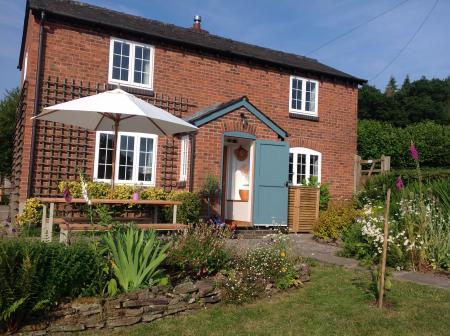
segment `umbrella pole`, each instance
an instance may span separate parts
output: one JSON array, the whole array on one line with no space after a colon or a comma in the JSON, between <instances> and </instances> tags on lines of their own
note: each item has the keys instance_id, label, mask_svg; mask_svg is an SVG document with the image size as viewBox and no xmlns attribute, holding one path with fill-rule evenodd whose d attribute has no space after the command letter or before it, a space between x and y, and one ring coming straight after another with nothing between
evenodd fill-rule
<instances>
[{"instance_id":1,"label":"umbrella pole","mask_svg":"<svg viewBox=\"0 0 450 336\"><path fill-rule=\"evenodd\" d=\"M113 144L114 148L113 153L112 167L111 186L111 192L115 191L114 190L115 173L116 167L116 161L118 145L118 133L120 120L116 118L114 121L115 121L114 128L114 137Z\"/></svg>"}]
</instances>

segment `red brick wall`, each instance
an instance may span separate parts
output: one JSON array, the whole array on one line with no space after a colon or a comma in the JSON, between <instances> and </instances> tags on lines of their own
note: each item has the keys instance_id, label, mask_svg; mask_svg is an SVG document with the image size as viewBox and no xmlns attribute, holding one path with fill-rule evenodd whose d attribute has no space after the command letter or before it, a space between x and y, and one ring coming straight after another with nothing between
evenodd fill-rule
<instances>
[{"instance_id":1,"label":"red brick wall","mask_svg":"<svg viewBox=\"0 0 450 336\"><path fill-rule=\"evenodd\" d=\"M330 193L336 197L349 197L353 191L353 157L356 152L357 88L355 84L346 84L324 77L316 77L299 71L295 74L319 79L319 95L318 108L320 121L313 121L293 119L288 116L290 71L271 67L265 67L240 60L206 54L195 50L189 51L148 39L143 39L124 35L128 39L153 44L155 48L154 87L155 92L172 96L181 96L196 102L199 109L217 102L222 102L246 95L255 106L288 132L291 146L305 146L322 152L322 181L330 183ZM98 29L94 30L47 21L43 73L44 78L54 76L94 83L106 83L108 76L109 48L110 35ZM204 173L211 169L217 174L220 168L220 143L224 123L236 119L236 112L226 117L208 124L201 129L197 137L196 188L200 185ZM34 18L30 16L26 47L29 53L28 69L28 78L30 82L30 92L34 92L34 70L37 57L38 28ZM266 138L274 138L274 133L259 125L255 127L257 135ZM26 173L24 169L21 181L21 194L26 191ZM160 172L161 159L158 158L158 172ZM22 166L27 167L29 163L25 159ZM33 98L31 93L28 98L30 103ZM29 114L32 110L32 104L29 104ZM159 185L160 175L156 181Z\"/></svg>"}]
</instances>

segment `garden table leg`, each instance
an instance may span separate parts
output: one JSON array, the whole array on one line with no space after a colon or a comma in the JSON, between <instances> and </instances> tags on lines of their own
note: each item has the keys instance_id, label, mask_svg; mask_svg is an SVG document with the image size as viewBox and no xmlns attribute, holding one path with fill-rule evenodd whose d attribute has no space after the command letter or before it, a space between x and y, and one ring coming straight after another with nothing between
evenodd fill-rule
<instances>
[{"instance_id":1,"label":"garden table leg","mask_svg":"<svg viewBox=\"0 0 450 336\"><path fill-rule=\"evenodd\" d=\"M41 241L45 242L47 241L46 236L47 238L47 226L46 222L47 209L47 205L45 204L43 204L42 211L41 231Z\"/></svg>"},{"instance_id":2,"label":"garden table leg","mask_svg":"<svg viewBox=\"0 0 450 336\"><path fill-rule=\"evenodd\" d=\"M50 203L49 215L48 224L47 222L48 234L48 242L51 242L52 240L53 223L54 213L54 208L55 204L54 203Z\"/></svg>"},{"instance_id":3,"label":"garden table leg","mask_svg":"<svg viewBox=\"0 0 450 336\"><path fill-rule=\"evenodd\" d=\"M173 212L173 224L176 224L177 222L177 205L174 205Z\"/></svg>"},{"instance_id":4,"label":"garden table leg","mask_svg":"<svg viewBox=\"0 0 450 336\"><path fill-rule=\"evenodd\" d=\"M154 222L155 224L158 223L158 207L156 204L154 207Z\"/></svg>"}]
</instances>

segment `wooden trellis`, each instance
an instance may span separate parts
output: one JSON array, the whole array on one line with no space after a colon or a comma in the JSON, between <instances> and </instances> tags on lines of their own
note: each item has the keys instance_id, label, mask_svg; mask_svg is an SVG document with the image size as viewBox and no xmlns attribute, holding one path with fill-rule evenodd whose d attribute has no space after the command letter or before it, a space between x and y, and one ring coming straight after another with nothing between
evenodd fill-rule
<instances>
[{"instance_id":1,"label":"wooden trellis","mask_svg":"<svg viewBox=\"0 0 450 336\"><path fill-rule=\"evenodd\" d=\"M95 137L93 132L72 126L45 121L38 121L37 127L36 148L33 181L33 195L39 197L49 197L59 194L58 183L62 180L72 180L77 179L77 168L89 174L92 172L95 148ZM93 84L86 82L48 77L43 83L42 96L42 107L48 106L99 93L111 88L105 84ZM194 105L189 103L187 99L173 98L163 94L145 95L143 91L134 94L140 98L166 110L179 117L185 116ZM175 141L171 138L165 138L163 148L163 153L159 157L163 159L162 164L162 187L170 189L174 184L175 172L176 168L173 162L177 151Z\"/></svg>"},{"instance_id":2,"label":"wooden trellis","mask_svg":"<svg viewBox=\"0 0 450 336\"><path fill-rule=\"evenodd\" d=\"M20 94L19 104L16 112L15 129L13 156L12 174L10 182L11 182L10 199L10 207L12 218L18 212L19 206L19 187L21 179L21 172L23 168L22 163L24 143L25 125L25 112L27 107L25 97L27 96L28 88L28 81L25 81L22 86Z\"/></svg>"}]
</instances>

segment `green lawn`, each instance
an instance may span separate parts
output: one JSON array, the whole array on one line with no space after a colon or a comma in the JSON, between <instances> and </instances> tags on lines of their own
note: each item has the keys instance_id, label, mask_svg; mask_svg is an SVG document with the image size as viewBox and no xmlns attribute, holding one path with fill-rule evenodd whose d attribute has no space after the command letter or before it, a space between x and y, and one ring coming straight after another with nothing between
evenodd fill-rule
<instances>
[{"instance_id":1,"label":"green lawn","mask_svg":"<svg viewBox=\"0 0 450 336\"><path fill-rule=\"evenodd\" d=\"M223 306L211 308L207 310L194 312L189 315L163 319L153 323L131 327L116 334L137 335L384 335L450 335L450 292L408 283L394 282L392 291L388 293L388 300L394 306L381 312L370 304L364 289L369 280L369 274L359 271L350 271L334 266L317 265L312 268L312 281L303 288L289 291L280 295L273 299L266 299L243 306Z\"/></svg>"}]
</instances>

